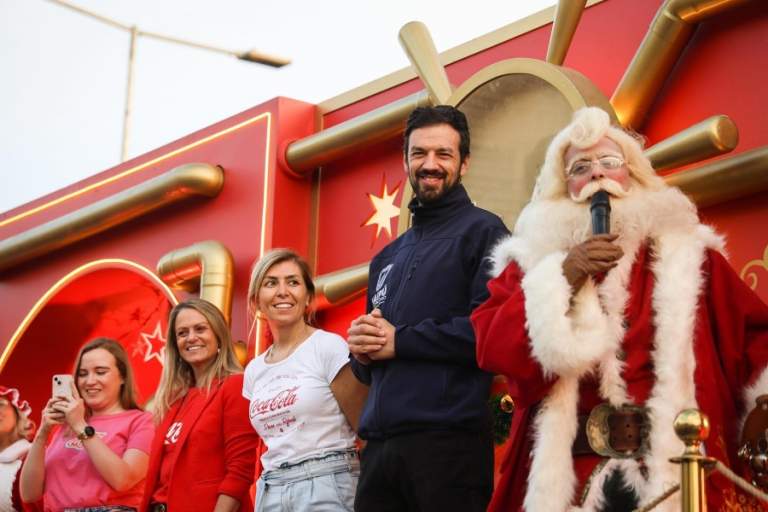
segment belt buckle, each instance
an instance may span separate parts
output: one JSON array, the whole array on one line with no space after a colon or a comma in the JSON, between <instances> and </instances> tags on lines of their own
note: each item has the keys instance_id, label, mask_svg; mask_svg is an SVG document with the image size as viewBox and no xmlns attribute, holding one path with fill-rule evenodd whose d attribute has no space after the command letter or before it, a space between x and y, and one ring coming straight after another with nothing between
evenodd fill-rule
<instances>
[{"instance_id":1,"label":"belt buckle","mask_svg":"<svg viewBox=\"0 0 768 512\"><path fill-rule=\"evenodd\" d=\"M648 423L646 419L641 438L641 444L639 449L627 452L615 450L611 445L610 440L610 430L608 419L611 415L618 411L627 412L637 412L647 417L645 408L630 404L623 405L619 408L616 408L607 403L602 403L592 409L586 424L586 434L589 445L600 456L618 459L637 459L642 457L647 453L649 446L649 442L647 433Z\"/></svg>"}]
</instances>

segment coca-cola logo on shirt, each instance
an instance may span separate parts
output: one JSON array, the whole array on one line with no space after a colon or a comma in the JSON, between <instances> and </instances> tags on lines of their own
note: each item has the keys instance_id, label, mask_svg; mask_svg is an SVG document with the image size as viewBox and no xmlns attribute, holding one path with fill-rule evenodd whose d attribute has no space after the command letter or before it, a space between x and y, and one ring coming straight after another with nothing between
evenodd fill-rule
<instances>
[{"instance_id":1,"label":"coca-cola logo on shirt","mask_svg":"<svg viewBox=\"0 0 768 512\"><path fill-rule=\"evenodd\" d=\"M171 424L166 434L166 437L164 441L164 445L174 444L177 442L180 436L183 425L183 422L179 421Z\"/></svg>"},{"instance_id":2,"label":"coca-cola logo on shirt","mask_svg":"<svg viewBox=\"0 0 768 512\"><path fill-rule=\"evenodd\" d=\"M255 418L260 415L280 410L295 404L297 400L296 392L299 387L295 385L294 387L282 390L272 397L262 400L255 398L250 405L250 417Z\"/></svg>"},{"instance_id":3,"label":"coca-cola logo on shirt","mask_svg":"<svg viewBox=\"0 0 768 512\"><path fill-rule=\"evenodd\" d=\"M79 450L81 451L84 450L83 441L76 437L67 440L64 444L65 448ZM101 439L107 436L107 432L96 432L95 436Z\"/></svg>"}]
</instances>

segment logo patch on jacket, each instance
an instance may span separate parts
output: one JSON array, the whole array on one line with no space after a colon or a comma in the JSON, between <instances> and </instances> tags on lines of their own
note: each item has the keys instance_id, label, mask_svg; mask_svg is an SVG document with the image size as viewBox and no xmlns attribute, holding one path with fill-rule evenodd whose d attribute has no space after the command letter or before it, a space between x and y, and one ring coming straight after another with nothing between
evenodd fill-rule
<instances>
[{"instance_id":1,"label":"logo patch on jacket","mask_svg":"<svg viewBox=\"0 0 768 512\"><path fill-rule=\"evenodd\" d=\"M377 280L375 293L371 301L374 308L379 308L385 302L387 294L387 289L386 280L394 264L390 263L380 271Z\"/></svg>"}]
</instances>

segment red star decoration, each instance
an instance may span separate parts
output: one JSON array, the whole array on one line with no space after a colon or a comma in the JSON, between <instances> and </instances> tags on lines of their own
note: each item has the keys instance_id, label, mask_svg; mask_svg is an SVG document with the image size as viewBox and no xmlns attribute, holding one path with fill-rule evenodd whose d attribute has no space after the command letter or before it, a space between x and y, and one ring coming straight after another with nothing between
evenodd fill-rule
<instances>
[{"instance_id":1,"label":"red star decoration","mask_svg":"<svg viewBox=\"0 0 768 512\"><path fill-rule=\"evenodd\" d=\"M165 346L166 340L163 334L162 325L159 319L154 330L150 335L142 332L140 334L146 349L143 355L145 363L155 358L164 367Z\"/></svg>"}]
</instances>

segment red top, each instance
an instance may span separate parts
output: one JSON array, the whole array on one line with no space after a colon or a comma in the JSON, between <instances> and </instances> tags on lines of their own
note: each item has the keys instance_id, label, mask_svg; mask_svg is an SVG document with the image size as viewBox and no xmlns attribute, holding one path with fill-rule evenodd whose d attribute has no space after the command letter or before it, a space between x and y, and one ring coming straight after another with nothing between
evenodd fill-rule
<instances>
[{"instance_id":1,"label":"red top","mask_svg":"<svg viewBox=\"0 0 768 512\"><path fill-rule=\"evenodd\" d=\"M190 413L204 406L206 396L197 388L192 388L181 400L181 405L176 409L176 413L165 434L165 439L163 443L163 451L157 488L152 497L151 502L164 503L168 502L168 488L172 472L179 454L178 442L185 425L189 428L197 417Z\"/></svg>"},{"instance_id":2,"label":"red top","mask_svg":"<svg viewBox=\"0 0 768 512\"><path fill-rule=\"evenodd\" d=\"M755 404L743 404L740 398L745 387L752 384L768 363L768 308L736 274L720 253L708 251L700 272L706 277L698 298L694 338L696 400L701 410L709 416L713 432L705 443L707 454L715 457L732 467L739 465L736 453L739 430L738 420ZM521 511L530 469L532 414L539 402L548 394L556 377L547 377L531 353L525 309L525 298L521 283L524 274L516 263L512 261L499 276L489 282L490 298L473 312L471 319L476 333L478 363L480 368L507 376L509 392L517 406L512 422L507 451L501 465L501 476L488 511ZM630 398L637 404L644 404L656 379L651 353L655 330L653 305L654 275L651 269L652 260L646 249L639 252L633 266L629 287L630 297L625 309L626 331L621 347L626 358L622 374ZM731 484L717 474L708 480L708 499L711 509L720 510L724 501L737 493ZM580 382L578 412L584 414L600 401L595 380L586 377ZM578 492L599 460L598 456L580 456L573 461L576 474L580 481Z\"/></svg>"},{"instance_id":3,"label":"red top","mask_svg":"<svg viewBox=\"0 0 768 512\"><path fill-rule=\"evenodd\" d=\"M243 374L231 376L212 386L210 392L199 390L200 399L178 400L163 418L153 442L146 482L144 501L140 510L147 510L150 500L157 500L162 494L170 510L213 510L220 493L240 500L240 510L250 510L252 506L249 490L254 480L255 449L258 437L250 424L248 412L249 402L242 396ZM166 437L179 434L171 451L167 451ZM171 425L178 421L184 422L180 429L171 431ZM164 460L166 453L175 458L175 462L166 464Z\"/></svg>"}]
</instances>

